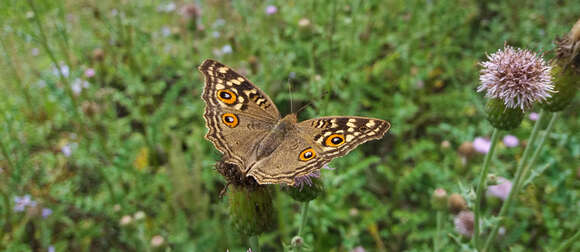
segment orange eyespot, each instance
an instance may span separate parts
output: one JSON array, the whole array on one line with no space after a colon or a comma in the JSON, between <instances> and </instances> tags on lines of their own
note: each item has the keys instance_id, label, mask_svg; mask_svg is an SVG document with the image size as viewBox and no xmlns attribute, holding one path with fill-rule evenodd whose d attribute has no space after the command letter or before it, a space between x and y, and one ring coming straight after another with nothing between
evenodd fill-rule
<instances>
[{"instance_id":1,"label":"orange eyespot","mask_svg":"<svg viewBox=\"0 0 580 252\"><path fill-rule=\"evenodd\" d=\"M336 147L341 145L345 143L345 140L344 135L340 134L333 134L328 137L327 137L325 141L325 145L331 147Z\"/></svg>"},{"instance_id":2,"label":"orange eyespot","mask_svg":"<svg viewBox=\"0 0 580 252\"><path fill-rule=\"evenodd\" d=\"M238 119L236 115L231 113L224 113L222 116L222 120L228 127L232 128L236 127L239 123Z\"/></svg>"},{"instance_id":3,"label":"orange eyespot","mask_svg":"<svg viewBox=\"0 0 580 252\"><path fill-rule=\"evenodd\" d=\"M222 89L223 90L218 90L216 93L218 99L227 104L232 104L236 102L237 98L236 94L230 90Z\"/></svg>"},{"instance_id":4,"label":"orange eyespot","mask_svg":"<svg viewBox=\"0 0 580 252\"><path fill-rule=\"evenodd\" d=\"M315 156L316 158L316 153L313 148L310 148L310 147L302 151L299 155L299 159L302 161L307 161L313 159Z\"/></svg>"}]
</instances>

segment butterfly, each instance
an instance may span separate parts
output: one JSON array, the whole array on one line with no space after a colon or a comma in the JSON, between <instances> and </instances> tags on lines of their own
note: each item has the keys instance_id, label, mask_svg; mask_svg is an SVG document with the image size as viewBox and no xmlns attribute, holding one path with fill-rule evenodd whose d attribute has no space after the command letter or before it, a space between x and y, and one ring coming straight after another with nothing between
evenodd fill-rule
<instances>
[{"instance_id":1,"label":"butterfly","mask_svg":"<svg viewBox=\"0 0 580 252\"><path fill-rule=\"evenodd\" d=\"M391 126L388 122L380 119L352 116L327 116L298 122L296 113L289 114L282 118L276 106L268 96L246 78L229 67L214 60L207 59L197 68L204 75L205 83L202 95L205 105L204 117L208 131L205 137L224 155L223 162L235 166L244 177L252 177L259 184L286 184L292 186L296 184L296 178L312 174L334 159L345 155L359 145L370 140L382 138Z\"/></svg>"}]
</instances>

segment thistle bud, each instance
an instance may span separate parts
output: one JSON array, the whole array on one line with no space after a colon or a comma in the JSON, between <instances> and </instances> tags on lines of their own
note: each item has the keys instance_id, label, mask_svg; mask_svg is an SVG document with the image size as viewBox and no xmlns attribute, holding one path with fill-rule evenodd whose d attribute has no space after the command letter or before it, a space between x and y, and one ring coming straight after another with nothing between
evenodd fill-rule
<instances>
[{"instance_id":1,"label":"thistle bud","mask_svg":"<svg viewBox=\"0 0 580 252\"><path fill-rule=\"evenodd\" d=\"M454 222L455 226L457 232L466 237L470 237L473 235L474 229L474 213L470 211L462 211L454 218Z\"/></svg>"},{"instance_id":2,"label":"thistle bud","mask_svg":"<svg viewBox=\"0 0 580 252\"><path fill-rule=\"evenodd\" d=\"M524 114L520 108L510 108L506 107L504 103L499 99L490 99L487 103L485 108L487 115L487 120L491 123L493 127L503 130L509 130L517 128L520 124L523 119Z\"/></svg>"},{"instance_id":3,"label":"thistle bud","mask_svg":"<svg viewBox=\"0 0 580 252\"><path fill-rule=\"evenodd\" d=\"M434 190L434 191L431 198L431 203L434 209L438 210L444 210L447 204L447 200L448 196L446 191L445 190L441 188L438 188Z\"/></svg>"},{"instance_id":4,"label":"thistle bud","mask_svg":"<svg viewBox=\"0 0 580 252\"><path fill-rule=\"evenodd\" d=\"M264 186L253 187L248 187L236 185L232 185L230 188L229 200L230 210L230 217L234 227L240 234L250 236L257 235L272 230L275 222L275 215L272 201L272 197L268 187Z\"/></svg>"},{"instance_id":5,"label":"thistle bud","mask_svg":"<svg viewBox=\"0 0 580 252\"><path fill-rule=\"evenodd\" d=\"M567 107L571 102L577 93L577 89L580 83L580 73L576 71L572 68L566 68L566 66L554 65L552 72L553 74L555 87L554 88L556 92L543 103L542 104L543 108L549 111L554 112L560 111Z\"/></svg>"},{"instance_id":6,"label":"thistle bud","mask_svg":"<svg viewBox=\"0 0 580 252\"><path fill-rule=\"evenodd\" d=\"M454 193L450 195L448 199L448 208L450 212L455 214L460 212L463 210L467 209L467 204L465 200L460 194Z\"/></svg>"}]
</instances>

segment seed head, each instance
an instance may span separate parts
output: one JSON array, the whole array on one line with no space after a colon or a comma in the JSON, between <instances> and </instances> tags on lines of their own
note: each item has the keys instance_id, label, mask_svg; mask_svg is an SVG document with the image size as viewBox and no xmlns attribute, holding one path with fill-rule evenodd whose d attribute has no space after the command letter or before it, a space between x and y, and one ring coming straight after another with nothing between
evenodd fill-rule
<instances>
[{"instance_id":1,"label":"seed head","mask_svg":"<svg viewBox=\"0 0 580 252\"><path fill-rule=\"evenodd\" d=\"M479 92L486 91L486 97L501 99L507 108L520 108L522 111L531 107L536 102L546 100L553 91L553 87L550 73L551 67L546 63L542 57L530 51L518 48L517 49L506 45L504 49L487 56L488 61L481 63L480 79L481 83L477 90Z\"/></svg>"}]
</instances>

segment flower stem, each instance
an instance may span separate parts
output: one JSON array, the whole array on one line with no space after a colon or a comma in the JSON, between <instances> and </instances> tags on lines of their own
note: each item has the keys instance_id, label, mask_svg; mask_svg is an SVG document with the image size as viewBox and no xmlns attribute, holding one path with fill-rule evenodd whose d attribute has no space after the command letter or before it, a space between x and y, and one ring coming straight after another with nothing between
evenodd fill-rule
<instances>
[{"instance_id":1,"label":"flower stem","mask_svg":"<svg viewBox=\"0 0 580 252\"><path fill-rule=\"evenodd\" d=\"M504 201L502 206L498 215L499 220L496 222L491 231L482 250L483 252L488 251L490 247L492 242L495 238L499 229L503 222L505 216L515 196L519 191L518 185L519 185L522 178L523 169L527 161L530 151L536 140L539 130L541 122L544 116L545 112L543 109L540 113L539 117L535 124L529 139L523 155L518 165L514 181L513 186L506 200Z\"/></svg>"},{"instance_id":2,"label":"flower stem","mask_svg":"<svg viewBox=\"0 0 580 252\"><path fill-rule=\"evenodd\" d=\"M568 251L567 249L575 242L579 240L580 240L580 230L573 235L573 236L562 243L554 252Z\"/></svg>"},{"instance_id":3,"label":"flower stem","mask_svg":"<svg viewBox=\"0 0 580 252\"><path fill-rule=\"evenodd\" d=\"M529 170L533 165L536 159L544 144L547 137L551 131L559 113L555 112L556 113L553 113L549 123L547 127L541 137L538 144L534 152L524 169L522 173L522 180L527 177L527 172L528 174ZM516 185L519 191L522 183L520 180L520 184Z\"/></svg>"},{"instance_id":4,"label":"flower stem","mask_svg":"<svg viewBox=\"0 0 580 252\"><path fill-rule=\"evenodd\" d=\"M440 247L440 242L442 227L443 217L443 213L441 210L437 210L436 219L436 234L433 239L433 246L434 246L433 250L434 252L438 252Z\"/></svg>"},{"instance_id":5,"label":"flower stem","mask_svg":"<svg viewBox=\"0 0 580 252\"><path fill-rule=\"evenodd\" d=\"M309 201L305 202L304 202L301 213L301 224L299 228L298 235L299 236L301 236L307 221L307 217L309 208Z\"/></svg>"},{"instance_id":6,"label":"flower stem","mask_svg":"<svg viewBox=\"0 0 580 252\"><path fill-rule=\"evenodd\" d=\"M248 238L250 246L253 252L258 252L262 251L260 249L258 235L253 235Z\"/></svg>"},{"instance_id":7,"label":"flower stem","mask_svg":"<svg viewBox=\"0 0 580 252\"><path fill-rule=\"evenodd\" d=\"M480 225L479 221L481 213L481 202L483 197L483 193L489 169L489 165L499 138L499 129L494 128L492 135L491 141L491 145L489 150L485 157L484 161L483 166L480 173L479 182L477 186L475 203L474 214L474 232L472 241L475 248L478 248L479 239Z\"/></svg>"}]
</instances>

